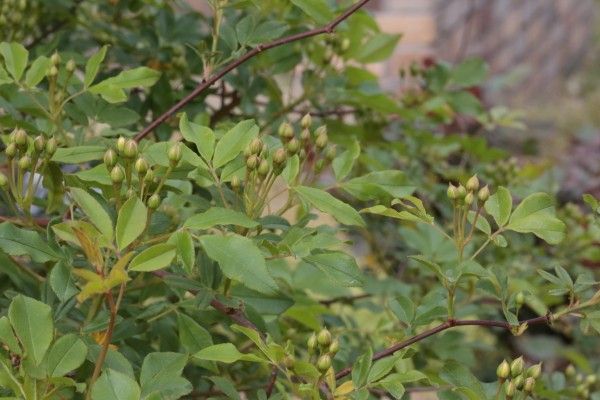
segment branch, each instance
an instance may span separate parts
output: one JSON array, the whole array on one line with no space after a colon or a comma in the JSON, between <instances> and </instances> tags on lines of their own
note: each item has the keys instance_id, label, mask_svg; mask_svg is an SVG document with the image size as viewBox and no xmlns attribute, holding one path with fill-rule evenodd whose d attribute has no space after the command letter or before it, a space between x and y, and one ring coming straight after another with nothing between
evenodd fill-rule
<instances>
[{"instance_id":1,"label":"branch","mask_svg":"<svg viewBox=\"0 0 600 400\"><path fill-rule=\"evenodd\" d=\"M335 19L323 27L313 29L284 37L268 43L258 45L237 59L224 66L219 72L204 80L191 92L168 110L154 120L135 136L135 140L139 142L161 124L180 110L213 84L230 72L247 61L264 51L307 38L327 33L332 33L337 26L370 1L371 0L360 0Z\"/></svg>"},{"instance_id":2,"label":"branch","mask_svg":"<svg viewBox=\"0 0 600 400\"><path fill-rule=\"evenodd\" d=\"M411 345L436 334L451 328L459 326L473 326L496 327L509 330L514 327L505 321L481 320L458 320L450 319L437 326L396 344L373 355L372 362L392 355L396 352ZM528 324L526 325L547 324L551 324L550 315L548 315L520 321L519 325ZM342 379L352 372L352 365L339 371L335 376L336 380Z\"/></svg>"}]
</instances>

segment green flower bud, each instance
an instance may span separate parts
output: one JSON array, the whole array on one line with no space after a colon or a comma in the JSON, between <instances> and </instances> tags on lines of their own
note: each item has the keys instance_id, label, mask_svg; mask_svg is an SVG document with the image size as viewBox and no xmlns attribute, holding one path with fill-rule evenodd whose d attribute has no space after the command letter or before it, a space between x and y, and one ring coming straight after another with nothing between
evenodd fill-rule
<instances>
[{"instance_id":1,"label":"green flower bud","mask_svg":"<svg viewBox=\"0 0 600 400\"><path fill-rule=\"evenodd\" d=\"M339 351L339 340L335 339L331 342L331 343L329 347L328 352L334 355Z\"/></svg>"},{"instance_id":2,"label":"green flower bud","mask_svg":"<svg viewBox=\"0 0 600 400\"><path fill-rule=\"evenodd\" d=\"M458 198L458 188L451 183L449 183L447 191L447 196L449 199L454 200Z\"/></svg>"},{"instance_id":3,"label":"green flower bud","mask_svg":"<svg viewBox=\"0 0 600 400\"><path fill-rule=\"evenodd\" d=\"M468 192L465 197L464 200L465 204L468 206L470 206L474 201L474 197L472 192Z\"/></svg>"},{"instance_id":4,"label":"green flower bud","mask_svg":"<svg viewBox=\"0 0 600 400\"><path fill-rule=\"evenodd\" d=\"M522 390L525 382L525 379L523 375L520 375L515 378L514 379L513 381L517 390Z\"/></svg>"},{"instance_id":5,"label":"green flower bud","mask_svg":"<svg viewBox=\"0 0 600 400\"><path fill-rule=\"evenodd\" d=\"M288 141L294 137L294 133L293 128L289 123L285 122L283 122L280 126L278 130L279 135L282 140L287 141Z\"/></svg>"},{"instance_id":6,"label":"green flower bud","mask_svg":"<svg viewBox=\"0 0 600 400\"><path fill-rule=\"evenodd\" d=\"M542 363L538 363L528 368L527 372L527 376L532 378L537 379L541 376L542 368Z\"/></svg>"},{"instance_id":7,"label":"green flower bud","mask_svg":"<svg viewBox=\"0 0 600 400\"><path fill-rule=\"evenodd\" d=\"M511 376L514 378L522 374L524 367L524 361L522 356L513 361L511 364L510 368L511 372Z\"/></svg>"},{"instance_id":8,"label":"green flower bud","mask_svg":"<svg viewBox=\"0 0 600 400\"><path fill-rule=\"evenodd\" d=\"M110 173L110 177L112 182L115 184L121 184L125 178L125 174L122 167L118 165L115 165L112 169Z\"/></svg>"},{"instance_id":9,"label":"green flower bud","mask_svg":"<svg viewBox=\"0 0 600 400\"><path fill-rule=\"evenodd\" d=\"M136 196L136 192L135 191L133 188L129 188L126 193L126 197L129 199L135 196Z\"/></svg>"},{"instance_id":10,"label":"green flower bud","mask_svg":"<svg viewBox=\"0 0 600 400\"><path fill-rule=\"evenodd\" d=\"M28 136L24 129L17 129L14 134L14 142L15 142L17 146L22 147L26 146L28 143Z\"/></svg>"},{"instance_id":11,"label":"green flower bud","mask_svg":"<svg viewBox=\"0 0 600 400\"><path fill-rule=\"evenodd\" d=\"M0 173L0 187L4 188L5 187L8 185L8 180L6 175L1 172Z\"/></svg>"},{"instance_id":12,"label":"green flower bud","mask_svg":"<svg viewBox=\"0 0 600 400\"><path fill-rule=\"evenodd\" d=\"M502 380L504 380L508 378L510 374L510 367L509 363L505 360L504 360L498 365L496 373L498 378Z\"/></svg>"},{"instance_id":13,"label":"green flower bud","mask_svg":"<svg viewBox=\"0 0 600 400\"><path fill-rule=\"evenodd\" d=\"M351 43L349 38L344 38L341 43L340 46L340 50L341 48L342 52L346 52L349 48Z\"/></svg>"},{"instance_id":14,"label":"green flower bud","mask_svg":"<svg viewBox=\"0 0 600 400\"><path fill-rule=\"evenodd\" d=\"M319 345L323 347L326 347L330 345L332 340L332 336L330 332L325 328L318 333L317 340Z\"/></svg>"},{"instance_id":15,"label":"green flower bud","mask_svg":"<svg viewBox=\"0 0 600 400\"><path fill-rule=\"evenodd\" d=\"M137 173L141 176L146 174L149 168L149 165L147 161L143 157L139 157L136 161L135 164L135 168Z\"/></svg>"},{"instance_id":16,"label":"green flower bud","mask_svg":"<svg viewBox=\"0 0 600 400\"><path fill-rule=\"evenodd\" d=\"M118 138L116 144L117 151L121 154L124 152L125 145L126 143L126 139L122 136Z\"/></svg>"},{"instance_id":17,"label":"green flower bud","mask_svg":"<svg viewBox=\"0 0 600 400\"><path fill-rule=\"evenodd\" d=\"M173 165L174 166L178 164L182 157L182 148L180 143L179 142L174 144L169 148L168 153L168 158L172 166Z\"/></svg>"},{"instance_id":18,"label":"green flower bud","mask_svg":"<svg viewBox=\"0 0 600 400\"><path fill-rule=\"evenodd\" d=\"M295 360L293 356L288 355L284 357L283 363L287 369L288 369L292 370L295 364Z\"/></svg>"},{"instance_id":19,"label":"green flower bud","mask_svg":"<svg viewBox=\"0 0 600 400\"><path fill-rule=\"evenodd\" d=\"M572 378L576 375L576 371L575 367L571 364L570 364L566 367L565 371L565 375L570 378Z\"/></svg>"},{"instance_id":20,"label":"green flower bud","mask_svg":"<svg viewBox=\"0 0 600 400\"><path fill-rule=\"evenodd\" d=\"M52 137L46 142L45 150L48 157L52 157L56 151L57 149L57 142L56 138Z\"/></svg>"},{"instance_id":21,"label":"green flower bud","mask_svg":"<svg viewBox=\"0 0 600 400\"><path fill-rule=\"evenodd\" d=\"M233 190L238 190L241 186L241 182L240 178L236 175L234 175L231 180L231 186Z\"/></svg>"},{"instance_id":22,"label":"green flower bud","mask_svg":"<svg viewBox=\"0 0 600 400\"><path fill-rule=\"evenodd\" d=\"M326 372L331 366L332 363L331 358L328 354L325 354L318 358L317 366L318 370L322 372Z\"/></svg>"},{"instance_id":23,"label":"green flower bud","mask_svg":"<svg viewBox=\"0 0 600 400\"><path fill-rule=\"evenodd\" d=\"M466 185L466 189L470 192L474 192L478 191L480 183L479 182L477 175L473 175L467 182Z\"/></svg>"},{"instance_id":24,"label":"green flower bud","mask_svg":"<svg viewBox=\"0 0 600 400\"><path fill-rule=\"evenodd\" d=\"M317 148L320 149L324 149L327 145L328 141L328 137L327 134L321 134L317 136L315 143Z\"/></svg>"},{"instance_id":25,"label":"green flower bud","mask_svg":"<svg viewBox=\"0 0 600 400\"><path fill-rule=\"evenodd\" d=\"M51 77L56 77L58 74L58 70L56 66L53 66L49 68L48 72L48 76Z\"/></svg>"},{"instance_id":26,"label":"green flower bud","mask_svg":"<svg viewBox=\"0 0 600 400\"><path fill-rule=\"evenodd\" d=\"M161 200L160 196L157 194L153 194L147 201L147 205L150 209L154 210L158 208L160 206Z\"/></svg>"},{"instance_id":27,"label":"green flower bud","mask_svg":"<svg viewBox=\"0 0 600 400\"><path fill-rule=\"evenodd\" d=\"M536 381L535 378L531 377L528 377L525 381L524 387L523 389L525 393L530 394L532 393L535 386Z\"/></svg>"},{"instance_id":28,"label":"green flower bud","mask_svg":"<svg viewBox=\"0 0 600 400\"><path fill-rule=\"evenodd\" d=\"M282 148L278 148L273 155L273 162L275 166L281 166L286 163L287 158L286 151Z\"/></svg>"},{"instance_id":29,"label":"green flower bud","mask_svg":"<svg viewBox=\"0 0 600 400\"><path fill-rule=\"evenodd\" d=\"M511 398L515 395L516 391L516 386L514 382L512 381L510 381L505 387L505 393L507 397L507 398Z\"/></svg>"},{"instance_id":30,"label":"green flower bud","mask_svg":"<svg viewBox=\"0 0 600 400\"><path fill-rule=\"evenodd\" d=\"M307 155L306 150L302 148L302 150L301 148L298 154L300 160L302 161L306 159Z\"/></svg>"},{"instance_id":31,"label":"green flower bud","mask_svg":"<svg viewBox=\"0 0 600 400\"><path fill-rule=\"evenodd\" d=\"M268 152L268 147L264 142L263 145L261 149L261 152L258 154L261 156L265 156Z\"/></svg>"},{"instance_id":32,"label":"green flower bud","mask_svg":"<svg viewBox=\"0 0 600 400\"><path fill-rule=\"evenodd\" d=\"M16 156L17 152L17 148L15 143L9 143L6 148L5 151L5 153L8 159L12 159Z\"/></svg>"},{"instance_id":33,"label":"green flower bud","mask_svg":"<svg viewBox=\"0 0 600 400\"><path fill-rule=\"evenodd\" d=\"M131 139L130 139L126 141L123 152L123 155L128 158L133 158L137 157L138 153L138 146L135 140Z\"/></svg>"},{"instance_id":34,"label":"green flower bud","mask_svg":"<svg viewBox=\"0 0 600 400\"><path fill-rule=\"evenodd\" d=\"M577 374L575 378L575 382L578 383L578 384L583 382L584 380L584 375L580 373L578 374Z\"/></svg>"},{"instance_id":35,"label":"green flower bud","mask_svg":"<svg viewBox=\"0 0 600 400\"><path fill-rule=\"evenodd\" d=\"M56 52L51 56L50 60L53 66L57 66L60 62L61 60L60 55Z\"/></svg>"},{"instance_id":36,"label":"green flower bud","mask_svg":"<svg viewBox=\"0 0 600 400\"><path fill-rule=\"evenodd\" d=\"M262 151L263 143L259 138L254 138L249 145L250 153L253 154L258 154Z\"/></svg>"},{"instance_id":37,"label":"green flower bud","mask_svg":"<svg viewBox=\"0 0 600 400\"><path fill-rule=\"evenodd\" d=\"M250 149L250 146L247 146L244 150L243 154L246 159L252 155L252 153Z\"/></svg>"},{"instance_id":38,"label":"green flower bud","mask_svg":"<svg viewBox=\"0 0 600 400\"><path fill-rule=\"evenodd\" d=\"M318 342L317 341L317 336L314 332L309 338L307 341L307 347L309 351L309 353L313 353L314 351L317 347Z\"/></svg>"},{"instance_id":39,"label":"green flower bud","mask_svg":"<svg viewBox=\"0 0 600 400\"><path fill-rule=\"evenodd\" d=\"M71 73L75 70L76 66L75 61L72 59L71 59L67 62L66 66L66 70L70 73Z\"/></svg>"},{"instance_id":40,"label":"green flower bud","mask_svg":"<svg viewBox=\"0 0 600 400\"><path fill-rule=\"evenodd\" d=\"M287 143L286 147L288 154L291 156L295 154L299 151L300 147L300 143L297 138L293 138Z\"/></svg>"},{"instance_id":41,"label":"green flower bud","mask_svg":"<svg viewBox=\"0 0 600 400\"><path fill-rule=\"evenodd\" d=\"M309 130L307 129L303 129L300 135L300 139L302 142L303 143L307 143L309 142L311 138L311 134Z\"/></svg>"},{"instance_id":42,"label":"green flower bud","mask_svg":"<svg viewBox=\"0 0 600 400\"><path fill-rule=\"evenodd\" d=\"M315 136L327 135L328 132L327 129L326 125L323 125L319 127L315 130Z\"/></svg>"},{"instance_id":43,"label":"green flower bud","mask_svg":"<svg viewBox=\"0 0 600 400\"><path fill-rule=\"evenodd\" d=\"M518 292L516 296L515 297L515 302L518 308L519 306L519 308L524 304L525 300L525 296L523 292Z\"/></svg>"},{"instance_id":44,"label":"green flower bud","mask_svg":"<svg viewBox=\"0 0 600 400\"><path fill-rule=\"evenodd\" d=\"M328 147L325 153L325 158L329 161L333 161L335 158L337 154L337 150L335 145L332 145Z\"/></svg>"},{"instance_id":45,"label":"green flower bud","mask_svg":"<svg viewBox=\"0 0 600 400\"><path fill-rule=\"evenodd\" d=\"M586 377L585 382L590 385L594 385L597 381L597 376L595 374L591 374Z\"/></svg>"},{"instance_id":46,"label":"green flower bud","mask_svg":"<svg viewBox=\"0 0 600 400\"><path fill-rule=\"evenodd\" d=\"M106 167L109 171L116 165L118 157L116 153L113 149L108 149L104 154L103 160Z\"/></svg>"},{"instance_id":47,"label":"green flower bud","mask_svg":"<svg viewBox=\"0 0 600 400\"><path fill-rule=\"evenodd\" d=\"M462 184L460 184L457 189L457 193L458 195L457 199L464 199L467 193L466 189L465 188Z\"/></svg>"},{"instance_id":48,"label":"green flower bud","mask_svg":"<svg viewBox=\"0 0 600 400\"><path fill-rule=\"evenodd\" d=\"M26 170L30 168L31 166L32 161L30 157L27 155L25 155L21 157L18 162L18 167L22 170Z\"/></svg>"},{"instance_id":49,"label":"green flower bud","mask_svg":"<svg viewBox=\"0 0 600 400\"><path fill-rule=\"evenodd\" d=\"M45 148L46 140L44 136L40 135L34 139L34 149L37 153L41 153Z\"/></svg>"},{"instance_id":50,"label":"green flower bud","mask_svg":"<svg viewBox=\"0 0 600 400\"><path fill-rule=\"evenodd\" d=\"M324 169L325 165L325 163L323 159L319 159L315 164L315 172L319 173Z\"/></svg>"},{"instance_id":51,"label":"green flower bud","mask_svg":"<svg viewBox=\"0 0 600 400\"><path fill-rule=\"evenodd\" d=\"M154 181L154 173L152 169L150 168L149 168L144 177L144 181L147 183L150 183Z\"/></svg>"},{"instance_id":52,"label":"green flower bud","mask_svg":"<svg viewBox=\"0 0 600 400\"><path fill-rule=\"evenodd\" d=\"M269 162L268 164L267 160L263 159L260 163L257 171L260 176L264 177L269 173L270 169Z\"/></svg>"},{"instance_id":53,"label":"green flower bud","mask_svg":"<svg viewBox=\"0 0 600 400\"><path fill-rule=\"evenodd\" d=\"M478 200L481 205L482 205L488 200L490 196L490 192L488 187L487 185L485 186L479 190L478 195Z\"/></svg>"},{"instance_id":54,"label":"green flower bud","mask_svg":"<svg viewBox=\"0 0 600 400\"><path fill-rule=\"evenodd\" d=\"M312 118L310 114L308 113L306 114L305 114L301 120L301 125L304 130L306 130L310 128L312 124Z\"/></svg>"},{"instance_id":55,"label":"green flower bud","mask_svg":"<svg viewBox=\"0 0 600 400\"><path fill-rule=\"evenodd\" d=\"M260 162L258 157L255 155L251 155L246 161L246 166L249 171L252 171L257 168Z\"/></svg>"}]
</instances>

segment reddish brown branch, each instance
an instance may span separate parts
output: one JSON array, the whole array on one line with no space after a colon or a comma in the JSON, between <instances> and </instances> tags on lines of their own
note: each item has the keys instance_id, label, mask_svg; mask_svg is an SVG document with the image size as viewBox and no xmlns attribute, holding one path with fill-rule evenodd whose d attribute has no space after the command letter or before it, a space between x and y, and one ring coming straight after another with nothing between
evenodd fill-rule
<instances>
[{"instance_id":1,"label":"reddish brown branch","mask_svg":"<svg viewBox=\"0 0 600 400\"><path fill-rule=\"evenodd\" d=\"M255 56L264 51L307 38L327 33L332 33L337 26L370 1L371 0L360 0L328 24L320 28L313 29L284 37L268 43L258 45L237 59L224 66L219 72L204 80L191 92L168 110L154 120L135 136L135 140L139 141L145 137L157 127L180 110L208 88L227 74Z\"/></svg>"},{"instance_id":2,"label":"reddish brown branch","mask_svg":"<svg viewBox=\"0 0 600 400\"><path fill-rule=\"evenodd\" d=\"M509 330L513 327L507 321L479 320L448 320L437 326L396 344L386 349L374 354L372 360L375 361L392 355L396 352L422 340L448 329L459 326L473 326L496 327ZM542 316L522 321L520 321L520 325L525 324L529 325L544 324L550 324L550 316ZM352 365L339 371L335 376L336 380L342 379L352 372Z\"/></svg>"}]
</instances>

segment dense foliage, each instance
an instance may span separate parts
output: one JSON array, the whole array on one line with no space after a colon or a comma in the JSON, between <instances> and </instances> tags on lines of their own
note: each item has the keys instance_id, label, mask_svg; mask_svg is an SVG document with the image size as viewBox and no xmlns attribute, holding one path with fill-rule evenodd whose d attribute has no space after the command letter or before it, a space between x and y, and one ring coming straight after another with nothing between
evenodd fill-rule
<instances>
[{"instance_id":1,"label":"dense foliage","mask_svg":"<svg viewBox=\"0 0 600 400\"><path fill-rule=\"evenodd\" d=\"M182 2L159 0L5 0L0 7L0 186L4 200L0 205L0 397L9 399L84 399L103 400L232 398L333 398L337 399L408 398L414 392L433 391L439 399L600 399L599 364L600 294L594 267L600 260L600 203L590 194L576 204L556 204L551 170L542 165L521 163L487 141L487 132L524 128L517 114L503 107L485 107L477 96L488 72L481 60L467 60L457 65L431 61L400 72L406 88L400 96L384 92L367 65L389 58L400 37L381 32L372 16L349 1L304 0L210 1L211 15L198 14Z\"/></svg>"}]
</instances>

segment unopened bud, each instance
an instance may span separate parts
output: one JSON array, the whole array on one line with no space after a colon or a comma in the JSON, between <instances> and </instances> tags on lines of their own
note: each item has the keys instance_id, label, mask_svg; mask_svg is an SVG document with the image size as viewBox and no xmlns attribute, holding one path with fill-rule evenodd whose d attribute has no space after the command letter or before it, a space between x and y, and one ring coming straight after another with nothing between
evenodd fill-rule
<instances>
[{"instance_id":1,"label":"unopened bud","mask_svg":"<svg viewBox=\"0 0 600 400\"><path fill-rule=\"evenodd\" d=\"M58 70L56 66L53 66L49 68L48 72L48 76L51 77L56 77L58 74Z\"/></svg>"},{"instance_id":2,"label":"unopened bud","mask_svg":"<svg viewBox=\"0 0 600 400\"><path fill-rule=\"evenodd\" d=\"M114 184L118 184L122 183L125 177L125 174L122 167L118 165L115 165L112 169L110 173L110 176L111 180Z\"/></svg>"},{"instance_id":3,"label":"unopened bud","mask_svg":"<svg viewBox=\"0 0 600 400\"><path fill-rule=\"evenodd\" d=\"M18 163L18 167L22 170L26 170L30 168L31 166L32 161L30 157L27 155L25 155L19 159Z\"/></svg>"},{"instance_id":4,"label":"unopened bud","mask_svg":"<svg viewBox=\"0 0 600 400\"><path fill-rule=\"evenodd\" d=\"M262 151L263 141L258 138L254 138L251 142L249 146L250 152L252 154L258 154Z\"/></svg>"},{"instance_id":5,"label":"unopened bud","mask_svg":"<svg viewBox=\"0 0 600 400\"><path fill-rule=\"evenodd\" d=\"M306 143L310 141L311 137L311 134L309 130L307 129L303 129L300 135L300 141L301 139L302 143Z\"/></svg>"},{"instance_id":6,"label":"unopened bud","mask_svg":"<svg viewBox=\"0 0 600 400\"><path fill-rule=\"evenodd\" d=\"M306 130L310 128L312 124L312 118L310 114L308 113L306 114L305 114L301 120L301 124L302 128Z\"/></svg>"},{"instance_id":7,"label":"unopened bud","mask_svg":"<svg viewBox=\"0 0 600 400\"><path fill-rule=\"evenodd\" d=\"M46 140L44 136L40 135L34 139L34 149L37 153L41 153L45 148Z\"/></svg>"},{"instance_id":8,"label":"unopened bud","mask_svg":"<svg viewBox=\"0 0 600 400\"><path fill-rule=\"evenodd\" d=\"M240 178L236 175L234 175L231 180L231 185L232 189L236 190L240 188L241 186L241 182Z\"/></svg>"},{"instance_id":9,"label":"unopened bud","mask_svg":"<svg viewBox=\"0 0 600 400\"><path fill-rule=\"evenodd\" d=\"M294 133L293 128L289 123L285 122L283 122L280 126L278 130L279 135L284 141L288 141L294 137Z\"/></svg>"},{"instance_id":10,"label":"unopened bud","mask_svg":"<svg viewBox=\"0 0 600 400\"><path fill-rule=\"evenodd\" d=\"M502 380L504 380L508 378L510 374L510 367L509 363L505 360L504 360L498 365L496 373L498 378Z\"/></svg>"},{"instance_id":11,"label":"unopened bud","mask_svg":"<svg viewBox=\"0 0 600 400\"><path fill-rule=\"evenodd\" d=\"M318 135L315 141L316 147L319 149L324 149L327 145L328 141L328 137L327 134L322 134Z\"/></svg>"},{"instance_id":12,"label":"unopened bud","mask_svg":"<svg viewBox=\"0 0 600 400\"><path fill-rule=\"evenodd\" d=\"M334 339L331 343L328 350L332 355L335 355L339 350L339 340L335 339Z\"/></svg>"},{"instance_id":13,"label":"unopened bud","mask_svg":"<svg viewBox=\"0 0 600 400\"><path fill-rule=\"evenodd\" d=\"M153 210L157 209L160 206L161 200L160 196L158 194L154 194L148 199L147 204L148 208L149 208Z\"/></svg>"},{"instance_id":14,"label":"unopened bud","mask_svg":"<svg viewBox=\"0 0 600 400\"><path fill-rule=\"evenodd\" d=\"M524 365L524 361L522 356L512 361L510 368L511 372L511 375L513 378L518 376L523 373Z\"/></svg>"},{"instance_id":15,"label":"unopened bud","mask_svg":"<svg viewBox=\"0 0 600 400\"><path fill-rule=\"evenodd\" d=\"M570 378L572 378L576 375L576 371L575 367L571 364L570 364L566 367L565 371L565 375Z\"/></svg>"},{"instance_id":16,"label":"unopened bud","mask_svg":"<svg viewBox=\"0 0 600 400\"><path fill-rule=\"evenodd\" d=\"M153 182L154 178L154 174L153 170L149 168L144 177L144 181L147 183L149 183Z\"/></svg>"},{"instance_id":17,"label":"unopened bud","mask_svg":"<svg viewBox=\"0 0 600 400\"><path fill-rule=\"evenodd\" d=\"M7 176L1 172L0 173L0 187L2 187L3 188L7 186L8 182Z\"/></svg>"},{"instance_id":18,"label":"unopened bud","mask_svg":"<svg viewBox=\"0 0 600 400\"><path fill-rule=\"evenodd\" d=\"M57 142L56 138L52 137L46 142L45 150L48 157L51 157L56 152L57 148Z\"/></svg>"},{"instance_id":19,"label":"unopened bud","mask_svg":"<svg viewBox=\"0 0 600 400\"><path fill-rule=\"evenodd\" d=\"M273 155L273 161L274 165L279 166L281 166L286 162L287 158L286 151L282 148L278 148Z\"/></svg>"},{"instance_id":20,"label":"unopened bud","mask_svg":"<svg viewBox=\"0 0 600 400\"><path fill-rule=\"evenodd\" d=\"M523 375L520 375L515 378L514 379L513 381L517 390L522 390L525 382L525 379Z\"/></svg>"},{"instance_id":21,"label":"unopened bud","mask_svg":"<svg viewBox=\"0 0 600 400\"><path fill-rule=\"evenodd\" d=\"M465 204L468 206L474 203L474 197L472 192L468 192L465 197L464 200Z\"/></svg>"},{"instance_id":22,"label":"unopened bud","mask_svg":"<svg viewBox=\"0 0 600 400\"><path fill-rule=\"evenodd\" d=\"M17 146L22 147L28 144L28 136L24 129L19 129L15 132L14 137L14 142L15 142Z\"/></svg>"},{"instance_id":23,"label":"unopened bud","mask_svg":"<svg viewBox=\"0 0 600 400\"><path fill-rule=\"evenodd\" d=\"M259 162L260 162L258 157L255 155L251 155L246 161L246 166L249 171L252 171L258 167Z\"/></svg>"},{"instance_id":24,"label":"unopened bud","mask_svg":"<svg viewBox=\"0 0 600 400\"><path fill-rule=\"evenodd\" d=\"M328 147L325 153L325 158L329 161L333 161L335 158L337 154L337 150L335 145L332 145Z\"/></svg>"},{"instance_id":25,"label":"unopened bud","mask_svg":"<svg viewBox=\"0 0 600 400\"><path fill-rule=\"evenodd\" d=\"M117 162L117 157L118 159L116 152L112 149L108 149L104 154L103 161L108 170L110 170L115 166Z\"/></svg>"},{"instance_id":26,"label":"unopened bud","mask_svg":"<svg viewBox=\"0 0 600 400\"><path fill-rule=\"evenodd\" d=\"M340 48L342 51L343 52L347 51L349 48L351 43L349 38L345 38L341 41Z\"/></svg>"},{"instance_id":27,"label":"unopened bud","mask_svg":"<svg viewBox=\"0 0 600 400\"><path fill-rule=\"evenodd\" d=\"M525 300L525 296L523 292L518 292L516 296L515 297L515 302L518 308L519 306L519 308L524 304Z\"/></svg>"},{"instance_id":28,"label":"unopened bud","mask_svg":"<svg viewBox=\"0 0 600 400\"><path fill-rule=\"evenodd\" d=\"M173 165L174 166L178 164L182 157L182 150L181 145L179 142L174 144L169 148L168 153L168 158L172 166Z\"/></svg>"},{"instance_id":29,"label":"unopened bud","mask_svg":"<svg viewBox=\"0 0 600 400\"><path fill-rule=\"evenodd\" d=\"M594 385L597 381L597 376L593 374L586 376L586 383L590 385Z\"/></svg>"},{"instance_id":30,"label":"unopened bud","mask_svg":"<svg viewBox=\"0 0 600 400\"><path fill-rule=\"evenodd\" d=\"M138 175L145 175L148 170L149 166L149 165L145 158L141 157L140 157L136 160L135 164L135 168Z\"/></svg>"},{"instance_id":31,"label":"unopened bud","mask_svg":"<svg viewBox=\"0 0 600 400\"><path fill-rule=\"evenodd\" d=\"M6 148L5 151L5 153L8 159L12 159L16 156L17 152L17 148L15 143L9 143Z\"/></svg>"},{"instance_id":32,"label":"unopened bud","mask_svg":"<svg viewBox=\"0 0 600 400\"><path fill-rule=\"evenodd\" d=\"M67 62L66 66L66 70L70 73L71 73L75 70L76 66L75 61L72 59L71 59Z\"/></svg>"},{"instance_id":33,"label":"unopened bud","mask_svg":"<svg viewBox=\"0 0 600 400\"><path fill-rule=\"evenodd\" d=\"M57 66L60 63L61 59L58 53L56 52L51 56L50 60L53 66Z\"/></svg>"},{"instance_id":34,"label":"unopened bud","mask_svg":"<svg viewBox=\"0 0 600 400\"><path fill-rule=\"evenodd\" d=\"M293 138L287 143L286 147L287 151L290 156L295 154L299 151L300 147L300 143L297 138Z\"/></svg>"},{"instance_id":35,"label":"unopened bud","mask_svg":"<svg viewBox=\"0 0 600 400\"><path fill-rule=\"evenodd\" d=\"M508 399L509 398L510 399L515 395L516 391L516 386L514 382L515 381L510 381L505 387L505 393Z\"/></svg>"},{"instance_id":36,"label":"unopened bud","mask_svg":"<svg viewBox=\"0 0 600 400\"><path fill-rule=\"evenodd\" d=\"M528 368L527 372L527 376L533 378L533 379L537 379L541 376L542 370L542 363L538 363Z\"/></svg>"},{"instance_id":37,"label":"unopened bud","mask_svg":"<svg viewBox=\"0 0 600 400\"><path fill-rule=\"evenodd\" d=\"M457 189L457 194L458 194L457 198L462 200L463 199L464 199L467 193L466 189L465 188L462 184L460 184Z\"/></svg>"},{"instance_id":38,"label":"unopened bud","mask_svg":"<svg viewBox=\"0 0 600 400\"><path fill-rule=\"evenodd\" d=\"M315 172L320 173L325 167L325 163L323 159L319 159L315 164Z\"/></svg>"},{"instance_id":39,"label":"unopened bud","mask_svg":"<svg viewBox=\"0 0 600 400\"><path fill-rule=\"evenodd\" d=\"M487 185L485 186L479 190L478 195L478 199L480 203L482 205L489 199L490 195L489 187Z\"/></svg>"},{"instance_id":40,"label":"unopened bud","mask_svg":"<svg viewBox=\"0 0 600 400\"><path fill-rule=\"evenodd\" d=\"M317 340L320 346L325 347L330 345L332 340L332 336L330 332L325 328L318 333Z\"/></svg>"},{"instance_id":41,"label":"unopened bud","mask_svg":"<svg viewBox=\"0 0 600 400\"><path fill-rule=\"evenodd\" d=\"M317 363L317 368L322 372L326 372L331 366L331 357L327 354L320 356Z\"/></svg>"},{"instance_id":42,"label":"unopened bud","mask_svg":"<svg viewBox=\"0 0 600 400\"><path fill-rule=\"evenodd\" d=\"M136 141L132 139L130 139L126 141L123 152L123 155L128 158L135 158L138 154L138 146Z\"/></svg>"},{"instance_id":43,"label":"unopened bud","mask_svg":"<svg viewBox=\"0 0 600 400\"><path fill-rule=\"evenodd\" d=\"M268 164L267 160L263 159L260 163L257 171L259 175L263 177L267 175L269 173L270 169L269 162Z\"/></svg>"},{"instance_id":44,"label":"unopened bud","mask_svg":"<svg viewBox=\"0 0 600 400\"><path fill-rule=\"evenodd\" d=\"M317 336L314 332L309 338L307 341L307 347L309 351L309 353L312 353L316 349L318 344L317 340Z\"/></svg>"},{"instance_id":45,"label":"unopened bud","mask_svg":"<svg viewBox=\"0 0 600 400\"><path fill-rule=\"evenodd\" d=\"M126 140L125 138L121 136L121 137L118 138L116 144L117 151L122 154L124 151Z\"/></svg>"},{"instance_id":46,"label":"unopened bud","mask_svg":"<svg viewBox=\"0 0 600 400\"><path fill-rule=\"evenodd\" d=\"M458 188L451 183L449 183L447 191L447 197L452 200L454 200L458 198Z\"/></svg>"},{"instance_id":47,"label":"unopened bud","mask_svg":"<svg viewBox=\"0 0 600 400\"><path fill-rule=\"evenodd\" d=\"M289 369L293 369L293 368L295 364L295 360L293 356L288 355L284 358L283 362L286 368Z\"/></svg>"},{"instance_id":48,"label":"unopened bud","mask_svg":"<svg viewBox=\"0 0 600 400\"><path fill-rule=\"evenodd\" d=\"M328 133L326 125L323 125L319 127L315 130L315 136L326 135Z\"/></svg>"},{"instance_id":49,"label":"unopened bud","mask_svg":"<svg viewBox=\"0 0 600 400\"><path fill-rule=\"evenodd\" d=\"M476 192L479 188L479 181L477 175L473 175L467 182L466 185L466 189L470 192Z\"/></svg>"},{"instance_id":50,"label":"unopened bud","mask_svg":"<svg viewBox=\"0 0 600 400\"><path fill-rule=\"evenodd\" d=\"M524 392L530 394L532 393L535 386L536 380L536 379L532 377L528 377L525 381L524 388Z\"/></svg>"}]
</instances>

